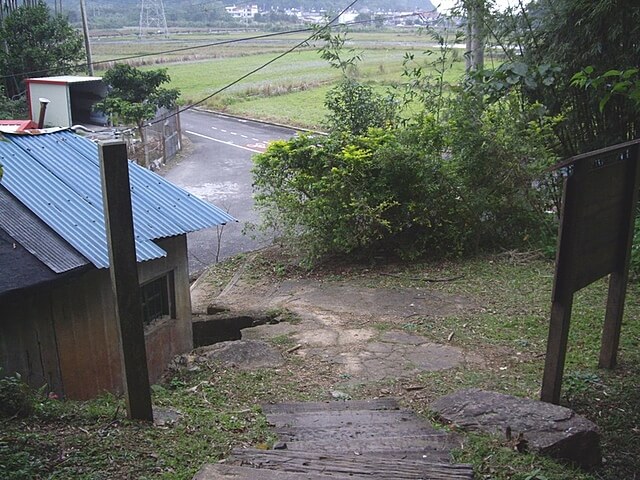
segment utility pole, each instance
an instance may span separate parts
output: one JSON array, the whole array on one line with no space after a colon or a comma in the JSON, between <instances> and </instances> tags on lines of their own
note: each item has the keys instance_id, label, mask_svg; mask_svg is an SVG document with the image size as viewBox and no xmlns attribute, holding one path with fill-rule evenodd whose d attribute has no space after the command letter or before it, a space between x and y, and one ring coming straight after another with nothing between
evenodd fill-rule
<instances>
[{"instance_id":1,"label":"utility pole","mask_svg":"<svg viewBox=\"0 0 640 480\"><path fill-rule=\"evenodd\" d=\"M85 0L80 0L80 8L82 20L83 31L85 47L88 70L89 75L93 77L94 73L91 51L91 48L86 9Z\"/></svg>"},{"instance_id":2,"label":"utility pole","mask_svg":"<svg viewBox=\"0 0 640 480\"><path fill-rule=\"evenodd\" d=\"M141 0L141 4L139 28L139 37L142 37L151 27L163 33L166 38L169 35L164 8L163 0Z\"/></svg>"},{"instance_id":3,"label":"utility pole","mask_svg":"<svg viewBox=\"0 0 640 480\"><path fill-rule=\"evenodd\" d=\"M464 3L467 13L467 27L466 44L467 48L466 57L466 72L484 70L485 24L484 26L486 11L485 0L466 0Z\"/></svg>"}]
</instances>

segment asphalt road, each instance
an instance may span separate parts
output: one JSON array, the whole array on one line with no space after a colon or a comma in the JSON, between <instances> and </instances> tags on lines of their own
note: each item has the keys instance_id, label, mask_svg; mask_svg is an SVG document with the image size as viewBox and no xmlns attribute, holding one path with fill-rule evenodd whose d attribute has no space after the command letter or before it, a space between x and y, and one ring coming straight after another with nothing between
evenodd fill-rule
<instances>
[{"instance_id":1,"label":"asphalt road","mask_svg":"<svg viewBox=\"0 0 640 480\"><path fill-rule=\"evenodd\" d=\"M220 238L220 249L218 254L218 237L220 230L214 228L188 234L190 274L195 274L219 260L268 245L272 239L261 236L256 239L242 233L243 227L248 223L259 223L259 216L254 207L252 196L252 179L250 171L254 154L264 152L269 141L289 138L295 134L296 130L210 113L192 110L181 113L182 132L190 139L192 145L189 152L164 175L166 179L184 188L191 193L227 211L239 221L223 227Z\"/></svg>"}]
</instances>

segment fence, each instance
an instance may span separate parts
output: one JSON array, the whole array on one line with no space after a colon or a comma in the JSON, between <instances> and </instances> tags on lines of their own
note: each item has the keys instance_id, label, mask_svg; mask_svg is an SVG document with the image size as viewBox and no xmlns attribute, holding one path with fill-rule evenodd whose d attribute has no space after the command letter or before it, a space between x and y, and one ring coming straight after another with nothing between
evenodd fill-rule
<instances>
[{"instance_id":1,"label":"fence","mask_svg":"<svg viewBox=\"0 0 640 480\"><path fill-rule=\"evenodd\" d=\"M138 163L151 169L156 170L173 158L182 148L180 119L177 107L171 110L161 109L153 120L151 120L147 126L143 127L143 134L144 142L129 139L129 156L136 159Z\"/></svg>"}]
</instances>

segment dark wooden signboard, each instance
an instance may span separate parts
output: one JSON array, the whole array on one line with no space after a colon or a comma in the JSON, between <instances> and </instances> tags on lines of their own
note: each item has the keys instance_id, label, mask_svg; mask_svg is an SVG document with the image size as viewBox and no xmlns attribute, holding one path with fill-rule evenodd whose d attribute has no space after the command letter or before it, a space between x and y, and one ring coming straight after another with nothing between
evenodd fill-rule
<instances>
[{"instance_id":1,"label":"dark wooden signboard","mask_svg":"<svg viewBox=\"0 0 640 480\"><path fill-rule=\"evenodd\" d=\"M640 139L573 157L555 167L567 170L565 178L548 342L541 397L546 402L559 403L570 321L573 296L575 292L610 273L609 287L599 362L600 368L614 368L616 361L628 275L635 211L638 195L639 181Z\"/></svg>"}]
</instances>

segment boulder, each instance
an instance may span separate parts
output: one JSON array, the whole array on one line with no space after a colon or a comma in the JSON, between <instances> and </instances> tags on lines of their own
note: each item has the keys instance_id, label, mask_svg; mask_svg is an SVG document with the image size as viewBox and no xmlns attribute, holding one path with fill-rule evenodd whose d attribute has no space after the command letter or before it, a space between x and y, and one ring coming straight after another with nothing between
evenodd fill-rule
<instances>
[{"instance_id":1,"label":"boulder","mask_svg":"<svg viewBox=\"0 0 640 480\"><path fill-rule=\"evenodd\" d=\"M539 401L477 389L469 389L459 391L436 400L430 407L442 420L464 430L485 432L507 436L514 441L519 450L526 450L571 461L585 468L592 468L601 464L601 456L599 434L594 423L567 408Z\"/></svg>"}]
</instances>

